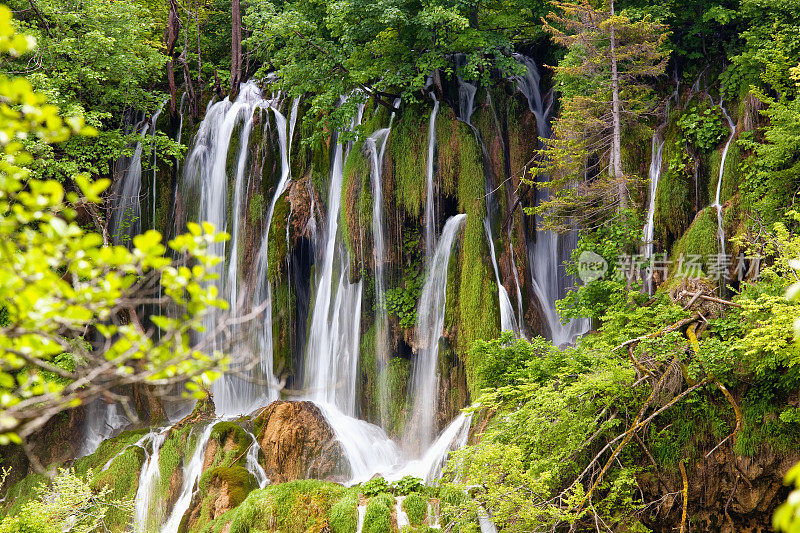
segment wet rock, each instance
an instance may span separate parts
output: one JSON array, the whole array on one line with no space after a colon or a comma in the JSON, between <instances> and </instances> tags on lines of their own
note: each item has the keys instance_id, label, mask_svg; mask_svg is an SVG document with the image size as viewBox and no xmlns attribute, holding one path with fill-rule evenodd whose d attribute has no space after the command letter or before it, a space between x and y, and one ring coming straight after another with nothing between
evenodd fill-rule
<instances>
[{"instance_id":1,"label":"wet rock","mask_svg":"<svg viewBox=\"0 0 800 533\"><path fill-rule=\"evenodd\" d=\"M272 403L259 413L254 421L257 431L257 440L264 454L266 474L273 483L277 483L301 479L315 479L340 481L345 478L348 470L347 463L340 445L336 439L333 431L317 406L310 402L277 401Z\"/></svg>"}]
</instances>

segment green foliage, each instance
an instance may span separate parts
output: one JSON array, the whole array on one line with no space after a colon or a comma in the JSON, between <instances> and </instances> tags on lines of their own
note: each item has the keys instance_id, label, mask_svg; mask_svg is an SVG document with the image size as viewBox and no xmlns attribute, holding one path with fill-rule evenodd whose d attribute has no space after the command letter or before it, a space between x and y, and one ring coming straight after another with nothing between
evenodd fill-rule
<instances>
[{"instance_id":1,"label":"green foliage","mask_svg":"<svg viewBox=\"0 0 800 533\"><path fill-rule=\"evenodd\" d=\"M682 114L677 123L684 137L701 151L708 151L717 146L729 133L718 111L705 105L695 105Z\"/></svg>"},{"instance_id":2,"label":"green foliage","mask_svg":"<svg viewBox=\"0 0 800 533\"><path fill-rule=\"evenodd\" d=\"M91 472L86 480L79 477L69 470L61 470L50 487L41 491L37 499L30 501L16 514L7 516L0 524L0 533L58 533L64 531L79 533L92 533L104 523L104 518L111 509L125 509L129 515L132 511L132 501L117 501L111 498L108 490L93 491Z\"/></svg>"},{"instance_id":3,"label":"green foliage","mask_svg":"<svg viewBox=\"0 0 800 533\"><path fill-rule=\"evenodd\" d=\"M202 318L209 309L224 305L208 282L219 259L205 253L209 245L227 237L216 233L210 225L190 225L190 234L179 236L168 243L173 254L191 259L193 266L173 264L158 232L150 231L133 239L132 248L104 246L102 237L81 228L76 222L74 205L98 202L109 180L91 181L84 175L74 177L81 194L66 191L59 183L31 178L20 166L31 162L30 155L21 150L20 139L35 137L46 143L65 140L71 132L93 134L79 119L62 120L53 106L45 105L43 95L34 92L27 80L0 77L0 90L4 95L0 125L5 160L0 164L0 255L7 259L0 267L0 299L5 303L7 325L0 329L0 359L4 362L0 374L0 443L19 442L56 412L72 408L118 384L171 379L178 375L188 381L187 388L195 393L209 384L223 359L220 354L209 356L196 351L189 341L192 332L202 327ZM137 281L149 276L159 279L163 295L176 306L174 315L149 317L162 334L155 337L137 325L118 321L118 317L139 300ZM7 48L15 39L9 10L0 9L0 39ZM89 350L79 342L87 330L96 330L98 343L108 342L106 350ZM83 362L71 372L53 364L65 352ZM47 371L64 379L56 381L48 379Z\"/></svg>"},{"instance_id":4,"label":"green foliage","mask_svg":"<svg viewBox=\"0 0 800 533\"><path fill-rule=\"evenodd\" d=\"M385 294L385 302L388 314L398 317L401 328L412 328L416 323L418 302L424 283L424 275L422 271L422 258L420 252L420 236L418 230L408 230L403 237L403 255L407 259L403 267L403 274L401 279L402 285L388 289Z\"/></svg>"},{"instance_id":5,"label":"green foliage","mask_svg":"<svg viewBox=\"0 0 800 533\"><path fill-rule=\"evenodd\" d=\"M406 476L392 483L389 490L394 494L399 495L408 495L414 492L420 491L424 486L423 480L413 476Z\"/></svg>"},{"instance_id":6,"label":"green foliage","mask_svg":"<svg viewBox=\"0 0 800 533\"><path fill-rule=\"evenodd\" d=\"M577 245L571 255L571 259L566 268L568 274L579 280L581 255L586 253L595 254L607 262L608 269L602 277L583 283L575 290L569 291L563 299L557 302L557 307L563 319L581 317L600 318L611 308L625 300L626 273L621 270L622 265L619 259L626 254L637 253L641 237L641 221L635 212L629 211L592 231L581 231Z\"/></svg>"},{"instance_id":7,"label":"green foliage","mask_svg":"<svg viewBox=\"0 0 800 533\"><path fill-rule=\"evenodd\" d=\"M512 40L542 35L538 25L530 24L531 19L545 14L545 4L539 0L515 0L508 2L486 2L479 4L455 4L437 0L431 3L392 5L355 0L316 4L298 1L281 4L260 0L249 4L243 25L254 30L245 43L257 60L265 61L259 75L275 68L281 86L293 95L310 94L310 110L305 119L314 122L316 135L308 140L314 142L327 131L345 128L356 111L356 105L370 94L387 93L382 98L388 105L398 94L407 105L418 101L427 76L436 69L447 75L455 70L466 79L489 79L492 66L506 72L518 72L518 66L508 53L513 49ZM466 64L456 68L451 61L454 53L467 53ZM363 96L354 95L339 106L340 95L352 93L354 89L362 89Z\"/></svg>"},{"instance_id":8,"label":"green foliage","mask_svg":"<svg viewBox=\"0 0 800 533\"><path fill-rule=\"evenodd\" d=\"M389 485L383 477L376 477L362 484L360 490L363 495L367 497L375 496L382 493L389 491Z\"/></svg>"}]
</instances>

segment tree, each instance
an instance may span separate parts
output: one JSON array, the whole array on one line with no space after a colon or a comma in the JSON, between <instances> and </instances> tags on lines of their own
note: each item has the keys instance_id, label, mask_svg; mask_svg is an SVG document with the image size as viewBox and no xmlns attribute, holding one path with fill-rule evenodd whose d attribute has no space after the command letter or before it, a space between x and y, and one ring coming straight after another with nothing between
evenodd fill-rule
<instances>
[{"instance_id":1,"label":"tree","mask_svg":"<svg viewBox=\"0 0 800 533\"><path fill-rule=\"evenodd\" d=\"M100 397L121 401L134 421L126 399L115 392L118 388L141 383L164 388L185 382L187 391L200 396L227 361L220 353L204 354L205 345L194 342L195 332L202 331L202 319L210 308L224 306L211 280L214 266L221 260L205 252L210 244L228 238L208 225L190 225L190 233L169 241L170 253L155 230L134 237L132 248L104 246L102 236L86 231L78 222L77 214L101 199L99 195L108 185L108 180L91 181L83 174L73 179L78 190L66 192L60 182L35 178L22 166L31 162L31 156L22 150L21 139L35 137L45 143L62 142L72 134L92 135L96 132L77 118L61 119L55 106L45 104L45 96L34 91L27 80L0 76L0 147L5 155L0 162L0 367L0 444L19 443L28 451L26 440L56 414ZM29 49L32 41L14 33L9 9L0 6L0 52L18 55ZM137 318L144 306L171 309L169 314L155 314L146 321ZM34 467L41 468L34 457L30 457Z\"/></svg>"},{"instance_id":2,"label":"tree","mask_svg":"<svg viewBox=\"0 0 800 533\"><path fill-rule=\"evenodd\" d=\"M232 20L231 51L231 64L230 93L233 98L238 93L242 72L242 20L240 0L231 0Z\"/></svg>"},{"instance_id":3,"label":"tree","mask_svg":"<svg viewBox=\"0 0 800 533\"><path fill-rule=\"evenodd\" d=\"M550 200L539 206L539 212L548 214L548 225L557 228L567 225L565 221L577 216L586 221L628 206L628 179L624 174L622 164L622 138L625 128L655 107L649 82L664 72L668 59L668 51L663 47L667 36L665 26L647 15L635 20L623 14L616 14L612 0L608 8L596 9L586 0L574 2L553 2L560 12L550 12L542 22L554 41L567 49L567 54L554 69L557 90L561 93L561 114L555 121L554 136L541 151L541 157L532 170L533 180L548 175L551 182L540 185L549 186L553 194Z\"/></svg>"},{"instance_id":4,"label":"tree","mask_svg":"<svg viewBox=\"0 0 800 533\"><path fill-rule=\"evenodd\" d=\"M384 106L393 108L394 99L400 95L406 104L420 99L428 76L457 74L469 80L488 80L493 69L519 74L519 66L510 54L516 42L528 42L543 36L539 25L530 23L545 12L543 0L482 1L452 2L441 0L429 2L374 2L370 0L346 0L339 2L312 2L298 1L282 3L255 0L249 3L244 24L253 34L244 42L254 58L262 62L261 75L274 71L279 85L293 95L310 94L311 110L308 116L317 121L315 130L318 134L346 126L355 112L359 97L369 95ZM458 69L453 62L453 54L466 54L466 61ZM355 93L355 97L340 105L340 97Z\"/></svg>"}]
</instances>

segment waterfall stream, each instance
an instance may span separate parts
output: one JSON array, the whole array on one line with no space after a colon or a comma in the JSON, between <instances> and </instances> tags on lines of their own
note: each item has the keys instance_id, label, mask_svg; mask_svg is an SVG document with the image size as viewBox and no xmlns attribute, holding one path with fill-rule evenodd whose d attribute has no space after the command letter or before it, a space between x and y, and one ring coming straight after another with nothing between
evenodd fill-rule
<instances>
[{"instance_id":1,"label":"waterfall stream","mask_svg":"<svg viewBox=\"0 0 800 533\"><path fill-rule=\"evenodd\" d=\"M658 128L653 135L651 149L651 161L648 174L649 182L649 200L646 224L643 231L643 237L644 247L643 258L646 261L653 257L654 243L654 218L656 202L656 195L659 179L661 175L663 149L665 141L660 137ZM648 293L652 294L653 289L652 284L652 276L648 274L645 278L645 287Z\"/></svg>"},{"instance_id":2,"label":"waterfall stream","mask_svg":"<svg viewBox=\"0 0 800 533\"><path fill-rule=\"evenodd\" d=\"M717 230L718 250L718 254L725 254L726 250L725 245L725 234L723 224L723 208L721 204L721 193L723 182L726 159L731 144L735 135L735 124L724 106L722 97L720 97L720 101L718 105L724 116L728 124L730 134L724 146L721 156L719 172L716 190L714 203L712 204L716 211L718 226Z\"/></svg>"},{"instance_id":3,"label":"waterfall stream","mask_svg":"<svg viewBox=\"0 0 800 533\"><path fill-rule=\"evenodd\" d=\"M554 303L563 297L574 281L564 272L564 264L577 244L577 229L562 236L550 231L538 230L535 242L527 242L528 256L528 264L531 271L534 291L544 312L553 344L557 346L572 343L581 335L590 329L589 319L572 319L564 325ZM538 138L541 145L550 137L550 115L551 105L546 105L541 90L541 76L534 60L520 54L514 54L515 59L526 67L527 75L516 78L517 87L527 99L530 110L536 118ZM536 187L536 202L540 203L549 199L549 189ZM534 215L537 228L541 225L541 215Z\"/></svg>"},{"instance_id":4,"label":"waterfall stream","mask_svg":"<svg viewBox=\"0 0 800 533\"><path fill-rule=\"evenodd\" d=\"M419 347L414 367L409 396L413 405L404 440L408 449L426 450L434 440L437 405L438 376L436 366L438 361L439 345L444 321L446 298L447 275L452 246L466 218L466 214L460 214L447 219L432 260L429 265L419 302L417 314L417 334Z\"/></svg>"},{"instance_id":5,"label":"waterfall stream","mask_svg":"<svg viewBox=\"0 0 800 533\"><path fill-rule=\"evenodd\" d=\"M496 283L498 287L498 295L500 311L501 325L501 331L511 331L516 337L520 337L520 332L511 302L508 293L501 280L495 252L494 243L492 237L490 224L487 217L484 221L485 230L490 248L490 252Z\"/></svg>"}]
</instances>

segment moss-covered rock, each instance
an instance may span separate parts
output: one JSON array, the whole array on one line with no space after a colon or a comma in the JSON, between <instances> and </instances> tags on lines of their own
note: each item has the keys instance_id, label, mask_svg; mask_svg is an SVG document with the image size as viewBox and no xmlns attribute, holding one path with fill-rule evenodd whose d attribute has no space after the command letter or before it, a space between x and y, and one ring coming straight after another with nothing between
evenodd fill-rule
<instances>
[{"instance_id":1,"label":"moss-covered rock","mask_svg":"<svg viewBox=\"0 0 800 533\"><path fill-rule=\"evenodd\" d=\"M331 507L329 514L329 526L332 533L357 533L358 517L358 508L359 500L357 487L349 490Z\"/></svg>"},{"instance_id":2,"label":"moss-covered rock","mask_svg":"<svg viewBox=\"0 0 800 533\"><path fill-rule=\"evenodd\" d=\"M258 487L256 480L246 469L240 466L218 467L208 471L205 476L205 482L201 487L185 520L187 531L200 531L216 519L221 517L241 504L252 491Z\"/></svg>"},{"instance_id":3,"label":"moss-covered rock","mask_svg":"<svg viewBox=\"0 0 800 533\"><path fill-rule=\"evenodd\" d=\"M245 533L263 531L290 533L302 532L321 533L330 527L328 517L332 507L347 490L340 485L314 480L301 480L272 485L264 489L252 491L241 505L218 519L219 523L214 525L215 532L229 524L229 533Z\"/></svg>"},{"instance_id":4,"label":"moss-covered rock","mask_svg":"<svg viewBox=\"0 0 800 533\"><path fill-rule=\"evenodd\" d=\"M276 483L307 478L334 480L343 479L349 469L340 446L332 430L317 406L310 402L275 401L259 413L254 422L257 429L257 439L265 458L265 470L268 478Z\"/></svg>"},{"instance_id":5,"label":"moss-covered rock","mask_svg":"<svg viewBox=\"0 0 800 533\"><path fill-rule=\"evenodd\" d=\"M110 491L107 497L111 500L115 500L123 502L130 502L134 500L138 489L140 472L145 459L145 452L140 446L129 446L113 459L106 470L95 473L92 485L92 490L99 490L106 487ZM124 506L115 506L109 508L104 519L105 526L111 531L124 531L132 519L132 511Z\"/></svg>"},{"instance_id":6,"label":"moss-covered rock","mask_svg":"<svg viewBox=\"0 0 800 533\"><path fill-rule=\"evenodd\" d=\"M413 492L403 499L402 508L405 511L411 525L416 526L422 525L427 516L428 500L418 492Z\"/></svg>"}]
</instances>

